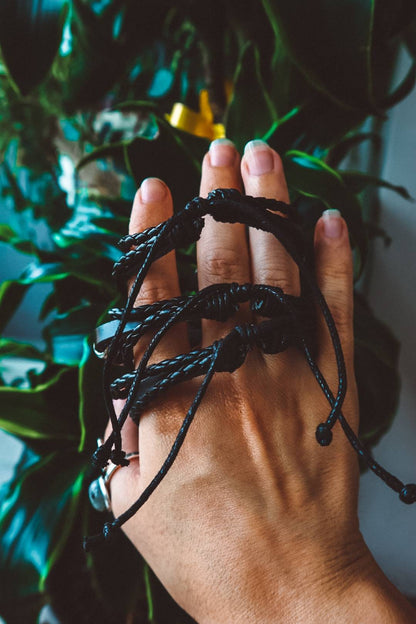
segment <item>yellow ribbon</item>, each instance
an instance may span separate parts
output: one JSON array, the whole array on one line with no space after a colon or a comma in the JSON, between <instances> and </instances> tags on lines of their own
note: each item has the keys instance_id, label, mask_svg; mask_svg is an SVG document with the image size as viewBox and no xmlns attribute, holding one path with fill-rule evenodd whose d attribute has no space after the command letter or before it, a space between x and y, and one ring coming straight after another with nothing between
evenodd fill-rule
<instances>
[{"instance_id":1,"label":"yellow ribbon","mask_svg":"<svg viewBox=\"0 0 416 624\"><path fill-rule=\"evenodd\" d=\"M209 139L211 141L220 138L226 138L225 125L213 122L213 114L209 103L208 92L206 89L200 91L199 98L199 112L194 111L184 104L180 103L175 103L172 108L171 114L165 116L172 126L197 136Z\"/></svg>"}]
</instances>

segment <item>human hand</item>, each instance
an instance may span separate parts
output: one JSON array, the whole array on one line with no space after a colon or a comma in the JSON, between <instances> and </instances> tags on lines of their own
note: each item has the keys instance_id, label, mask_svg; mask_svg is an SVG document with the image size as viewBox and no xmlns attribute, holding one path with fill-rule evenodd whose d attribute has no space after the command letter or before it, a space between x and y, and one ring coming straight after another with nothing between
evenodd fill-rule
<instances>
[{"instance_id":1,"label":"human hand","mask_svg":"<svg viewBox=\"0 0 416 624\"><path fill-rule=\"evenodd\" d=\"M358 468L356 456L337 422L331 446L322 448L316 443L315 428L328 417L328 404L302 353L292 348L280 355L266 355L254 350L248 354L245 364L233 373L219 373L213 379L172 469L141 510L123 528L173 597L198 623L237 622L334 622L407 622L411 619L377 619L373 596L394 591L377 567L360 535L357 516ZM197 250L199 288L220 282L263 283L281 287L286 293L299 294L299 274L295 263L271 234L250 228L248 240L243 224L220 224L207 216ZM113 513L118 516L135 501L163 464L195 392L198 381L179 385L142 415L138 429L129 418L122 430L123 447L126 452L140 451L140 461L118 470L110 481ZM346 223L332 211L318 221L315 232L315 261L317 282L331 310L342 342L349 386L342 410L354 431L358 431L358 405L353 366L352 295L352 260ZM250 143L242 162L232 144L215 142L204 159L200 195L205 196L215 187L244 189L247 194L289 201L280 157L263 142ZM129 232L138 232L164 221L173 214L170 192L162 182L154 179L144 181L135 198ZM180 295L174 251L152 264L135 305L142 305ZM338 377L332 344L325 322L319 317L317 362L332 389L336 388ZM253 320L248 308L242 305L238 314L227 322L203 321L203 347L228 332L237 323ZM185 327L177 326L164 339L155 353L158 360L189 351ZM362 601L370 610L368 619L363 619ZM143 344L135 350L137 362L143 352ZM356 618L350 610L361 605ZM405 605L398 616L407 618Z\"/></svg>"}]
</instances>

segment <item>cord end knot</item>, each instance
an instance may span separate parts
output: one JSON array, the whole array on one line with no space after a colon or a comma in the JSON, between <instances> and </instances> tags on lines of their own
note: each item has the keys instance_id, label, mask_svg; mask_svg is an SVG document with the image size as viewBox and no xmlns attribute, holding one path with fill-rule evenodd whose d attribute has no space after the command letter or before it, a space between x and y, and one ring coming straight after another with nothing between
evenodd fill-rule
<instances>
[{"instance_id":1,"label":"cord end knot","mask_svg":"<svg viewBox=\"0 0 416 624\"><path fill-rule=\"evenodd\" d=\"M329 446L332 440L333 436L332 431L326 423L322 423L318 425L315 435L317 442L322 446Z\"/></svg>"},{"instance_id":2,"label":"cord end knot","mask_svg":"<svg viewBox=\"0 0 416 624\"><path fill-rule=\"evenodd\" d=\"M400 500L406 504L411 504L415 502L416 502L416 484L406 484L402 489L399 494L399 496Z\"/></svg>"}]
</instances>

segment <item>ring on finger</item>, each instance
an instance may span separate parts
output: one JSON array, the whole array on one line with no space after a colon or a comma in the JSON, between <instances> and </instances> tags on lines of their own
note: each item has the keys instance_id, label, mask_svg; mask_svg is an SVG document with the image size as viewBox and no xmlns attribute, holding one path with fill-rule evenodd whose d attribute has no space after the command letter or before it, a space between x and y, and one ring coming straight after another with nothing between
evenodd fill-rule
<instances>
[{"instance_id":1,"label":"ring on finger","mask_svg":"<svg viewBox=\"0 0 416 624\"><path fill-rule=\"evenodd\" d=\"M101 475L90 484L88 491L90 502L93 508L100 512L111 511L111 502L109 485L112 478L117 471L121 466L110 461ZM139 458L139 453L137 452L126 453L125 459L130 460Z\"/></svg>"}]
</instances>

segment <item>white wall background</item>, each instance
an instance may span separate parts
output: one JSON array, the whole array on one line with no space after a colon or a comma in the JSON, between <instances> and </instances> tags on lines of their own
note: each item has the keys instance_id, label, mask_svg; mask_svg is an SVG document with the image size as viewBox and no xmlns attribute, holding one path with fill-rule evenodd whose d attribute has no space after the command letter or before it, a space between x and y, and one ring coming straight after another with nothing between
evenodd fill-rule
<instances>
[{"instance_id":1,"label":"white wall background","mask_svg":"<svg viewBox=\"0 0 416 624\"><path fill-rule=\"evenodd\" d=\"M376 242L366 290L369 301L378 317L390 326L401 343L400 370L402 385L399 410L391 429L374 450L375 459L405 483L416 482L416 204L404 200L390 191L382 191L380 195L381 203L381 225L394 240L387 250L381 241ZM360 515L362 532L377 561L388 576L407 595L416 597L416 504L408 506L400 502L397 495L372 474L366 474L361 478L360 499ZM380 176L391 182L405 186L416 199L416 89L412 94L391 112L389 122L384 126L386 148Z\"/></svg>"},{"instance_id":2,"label":"white wall background","mask_svg":"<svg viewBox=\"0 0 416 624\"><path fill-rule=\"evenodd\" d=\"M400 407L392 429L374 451L376 459L406 483L416 481L416 250L416 203L409 203L391 192L381 192L381 224L393 238L393 242L387 250L381 242L376 242L367 290L370 302L376 314L392 328L401 342L400 370L402 382ZM360 514L362 531L376 559L390 579L407 595L416 597L416 505L406 506L378 479L371 473L362 476L360 494ZM385 127L385 150L381 176L390 181L405 186L416 199L416 91L393 110ZM26 305L9 329L11 334L26 340L29 334L39 336L35 321L37 305L29 306L26 298ZM13 438L0 432L0 481L5 480L10 474L18 455L18 445ZM17 276L25 262L24 258L1 254L0 277Z\"/></svg>"}]
</instances>

